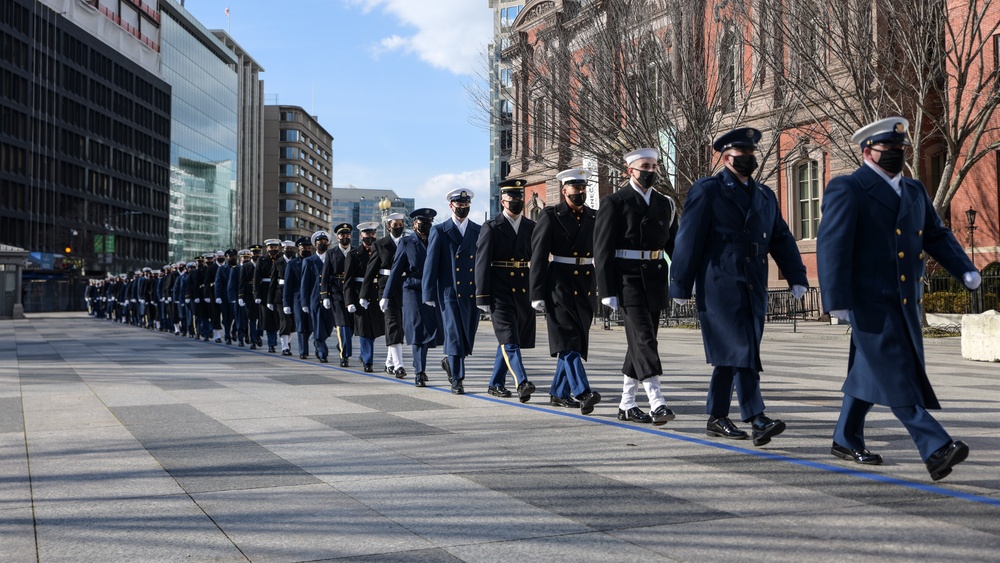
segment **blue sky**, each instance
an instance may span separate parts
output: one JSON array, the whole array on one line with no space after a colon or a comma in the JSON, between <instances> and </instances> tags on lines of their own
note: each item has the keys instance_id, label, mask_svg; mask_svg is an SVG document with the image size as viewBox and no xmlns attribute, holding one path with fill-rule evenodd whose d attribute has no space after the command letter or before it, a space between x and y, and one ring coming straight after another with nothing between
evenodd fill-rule
<instances>
[{"instance_id":1,"label":"blue sky","mask_svg":"<svg viewBox=\"0 0 1000 563\"><path fill-rule=\"evenodd\" d=\"M403 197L414 197L418 207L425 206L446 212L445 194L453 188L472 189L476 194L475 209L478 221L488 206L489 133L471 120L476 111L465 87L485 71L485 49L492 32L492 12L486 0L286 0L186 0L184 7L209 29L225 29L266 71L262 74L268 103L298 105L311 112L334 137L333 185L337 187L390 188ZM228 23L225 13L227 6L231 12Z\"/></svg>"}]
</instances>

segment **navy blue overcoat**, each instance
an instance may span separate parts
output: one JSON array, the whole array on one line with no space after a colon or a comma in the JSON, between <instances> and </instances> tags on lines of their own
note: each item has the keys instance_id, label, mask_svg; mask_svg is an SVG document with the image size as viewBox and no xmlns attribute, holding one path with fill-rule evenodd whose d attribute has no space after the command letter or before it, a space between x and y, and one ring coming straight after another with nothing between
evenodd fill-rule
<instances>
[{"instance_id":1,"label":"navy blue overcoat","mask_svg":"<svg viewBox=\"0 0 1000 563\"><path fill-rule=\"evenodd\" d=\"M466 356L472 353L479 322L479 311L476 306L475 265L476 245L481 226L469 220L463 237L454 221L450 217L443 222L433 226L428 238L427 259L424 270L423 301L434 301L440 309L443 323L444 353L448 355Z\"/></svg>"},{"instance_id":2,"label":"navy blue overcoat","mask_svg":"<svg viewBox=\"0 0 1000 563\"><path fill-rule=\"evenodd\" d=\"M401 291L402 297L403 332L407 343L413 345L421 345L428 344L432 347L441 345L443 341L440 309L423 304L422 280L427 253L426 243L418 238L417 234L411 234L400 239L392 264L388 280L381 298L389 299Z\"/></svg>"},{"instance_id":3,"label":"navy blue overcoat","mask_svg":"<svg viewBox=\"0 0 1000 563\"><path fill-rule=\"evenodd\" d=\"M922 183L908 178L902 178L900 195L871 167L864 165L852 174L831 179L823 195L822 218L817 241L817 258L824 311L849 310L852 327L848 374L842 389L844 393L872 403L893 407L918 405L928 409L939 409L940 405L925 371L920 312L926 257L931 256L958 279L975 268L952 233L940 220Z\"/></svg>"}]
</instances>

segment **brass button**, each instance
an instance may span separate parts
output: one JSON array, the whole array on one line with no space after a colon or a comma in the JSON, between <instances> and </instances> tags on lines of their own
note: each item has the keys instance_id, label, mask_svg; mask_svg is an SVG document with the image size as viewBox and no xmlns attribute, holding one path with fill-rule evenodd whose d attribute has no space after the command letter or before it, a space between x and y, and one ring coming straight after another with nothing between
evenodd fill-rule
<instances>
[{"instance_id":1,"label":"brass button","mask_svg":"<svg viewBox=\"0 0 1000 563\"><path fill-rule=\"evenodd\" d=\"M573 254L573 256L578 256L578 252L574 251Z\"/></svg>"},{"instance_id":2,"label":"brass button","mask_svg":"<svg viewBox=\"0 0 1000 563\"><path fill-rule=\"evenodd\" d=\"M900 277L900 281L903 282L907 281L906 280L906 276L905 275L901 275Z\"/></svg>"},{"instance_id":3,"label":"brass button","mask_svg":"<svg viewBox=\"0 0 1000 563\"><path fill-rule=\"evenodd\" d=\"M516 288L512 288L512 292L516 292Z\"/></svg>"},{"instance_id":4,"label":"brass button","mask_svg":"<svg viewBox=\"0 0 1000 563\"><path fill-rule=\"evenodd\" d=\"M922 236L922 230L918 230L918 236Z\"/></svg>"},{"instance_id":5,"label":"brass button","mask_svg":"<svg viewBox=\"0 0 1000 563\"><path fill-rule=\"evenodd\" d=\"M918 259L923 260L924 256L925 255L921 252L918 256Z\"/></svg>"},{"instance_id":6,"label":"brass button","mask_svg":"<svg viewBox=\"0 0 1000 563\"><path fill-rule=\"evenodd\" d=\"M514 272L510 272L510 276L512 277L514 276Z\"/></svg>"},{"instance_id":7,"label":"brass button","mask_svg":"<svg viewBox=\"0 0 1000 563\"><path fill-rule=\"evenodd\" d=\"M917 303L922 304L923 302L923 298L920 298L919 302Z\"/></svg>"},{"instance_id":8,"label":"brass button","mask_svg":"<svg viewBox=\"0 0 1000 563\"><path fill-rule=\"evenodd\" d=\"M578 270L574 270L574 275L578 275L579 273L579 271Z\"/></svg>"},{"instance_id":9,"label":"brass button","mask_svg":"<svg viewBox=\"0 0 1000 563\"><path fill-rule=\"evenodd\" d=\"M923 276L921 276L918 278L918 282L921 283L923 282Z\"/></svg>"},{"instance_id":10,"label":"brass button","mask_svg":"<svg viewBox=\"0 0 1000 563\"><path fill-rule=\"evenodd\" d=\"M573 291L574 296L578 295L578 292L574 290L574 293Z\"/></svg>"},{"instance_id":11,"label":"brass button","mask_svg":"<svg viewBox=\"0 0 1000 563\"><path fill-rule=\"evenodd\" d=\"M901 235L901 229L898 229L897 227L896 232L897 235Z\"/></svg>"},{"instance_id":12,"label":"brass button","mask_svg":"<svg viewBox=\"0 0 1000 563\"><path fill-rule=\"evenodd\" d=\"M898 255L899 258L902 259L905 257L905 253L903 252L899 252Z\"/></svg>"},{"instance_id":13,"label":"brass button","mask_svg":"<svg viewBox=\"0 0 1000 563\"><path fill-rule=\"evenodd\" d=\"M765 240L767 238L767 234L765 231L763 234L762 232L762 236Z\"/></svg>"},{"instance_id":14,"label":"brass button","mask_svg":"<svg viewBox=\"0 0 1000 563\"><path fill-rule=\"evenodd\" d=\"M460 285L461 283L461 281L456 281L456 285Z\"/></svg>"},{"instance_id":15,"label":"brass button","mask_svg":"<svg viewBox=\"0 0 1000 563\"><path fill-rule=\"evenodd\" d=\"M906 298L903 298L902 302L905 306L908 302Z\"/></svg>"},{"instance_id":16,"label":"brass button","mask_svg":"<svg viewBox=\"0 0 1000 563\"><path fill-rule=\"evenodd\" d=\"M462 297L461 294L458 294L458 298L461 298Z\"/></svg>"},{"instance_id":17,"label":"brass button","mask_svg":"<svg viewBox=\"0 0 1000 563\"><path fill-rule=\"evenodd\" d=\"M461 258L460 257L457 253L455 257L457 259Z\"/></svg>"},{"instance_id":18,"label":"brass button","mask_svg":"<svg viewBox=\"0 0 1000 563\"><path fill-rule=\"evenodd\" d=\"M526 293L526 289L522 289L522 293Z\"/></svg>"},{"instance_id":19,"label":"brass button","mask_svg":"<svg viewBox=\"0 0 1000 563\"><path fill-rule=\"evenodd\" d=\"M586 271L586 275L590 275L592 273L589 271L590 270Z\"/></svg>"},{"instance_id":20,"label":"brass button","mask_svg":"<svg viewBox=\"0 0 1000 563\"><path fill-rule=\"evenodd\" d=\"M525 275L522 271L521 276L522 277L526 276Z\"/></svg>"},{"instance_id":21,"label":"brass button","mask_svg":"<svg viewBox=\"0 0 1000 563\"><path fill-rule=\"evenodd\" d=\"M456 268L456 272L460 271L459 270L459 268Z\"/></svg>"},{"instance_id":22,"label":"brass button","mask_svg":"<svg viewBox=\"0 0 1000 563\"><path fill-rule=\"evenodd\" d=\"M474 259L474 257L475 256L471 255L470 254L469 259Z\"/></svg>"},{"instance_id":23,"label":"brass button","mask_svg":"<svg viewBox=\"0 0 1000 563\"><path fill-rule=\"evenodd\" d=\"M471 274L474 270L472 268L469 269L469 270Z\"/></svg>"}]
</instances>

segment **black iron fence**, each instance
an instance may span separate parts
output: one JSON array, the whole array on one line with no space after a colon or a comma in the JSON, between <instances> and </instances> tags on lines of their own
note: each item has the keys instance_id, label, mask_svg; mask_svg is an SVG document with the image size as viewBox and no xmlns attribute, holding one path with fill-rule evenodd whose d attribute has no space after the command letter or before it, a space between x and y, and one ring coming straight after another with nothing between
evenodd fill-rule
<instances>
[{"instance_id":1,"label":"black iron fence","mask_svg":"<svg viewBox=\"0 0 1000 563\"><path fill-rule=\"evenodd\" d=\"M805 320L817 320L822 314L820 292L818 288L809 288L802 299L795 300L789 289L768 290L768 308L765 321L772 323L792 323ZM700 328L700 323L694 298L688 304L679 305L671 301L668 307L661 315L661 326L666 327L676 326ZM595 318L595 323L601 323L607 329L613 326L623 324L621 309L614 311L600 305L601 310Z\"/></svg>"},{"instance_id":2,"label":"black iron fence","mask_svg":"<svg viewBox=\"0 0 1000 563\"><path fill-rule=\"evenodd\" d=\"M958 281L946 274L929 276L925 283L924 306L927 313L958 314L975 314L990 310L1000 310L1000 273L997 268L986 267L982 274L982 283L976 291L969 291Z\"/></svg>"}]
</instances>

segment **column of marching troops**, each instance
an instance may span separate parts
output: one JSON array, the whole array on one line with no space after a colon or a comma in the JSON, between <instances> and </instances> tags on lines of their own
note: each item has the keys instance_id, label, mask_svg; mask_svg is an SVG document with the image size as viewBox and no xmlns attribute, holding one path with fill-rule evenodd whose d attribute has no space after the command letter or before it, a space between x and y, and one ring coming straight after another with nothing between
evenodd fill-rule
<instances>
[{"instance_id":1,"label":"column of marching troops","mask_svg":"<svg viewBox=\"0 0 1000 563\"><path fill-rule=\"evenodd\" d=\"M524 181L511 180L500 183L502 213L480 225L468 219L473 191L457 189L448 194L449 217L435 224L436 210L420 208L410 213L412 233L407 234L402 213L386 217L386 236L376 239L377 223L361 223L361 245L352 248L350 223L334 227L335 245L325 230L294 242L271 239L245 250L220 252L91 284L86 295L94 316L208 341L260 348L291 356L291 333L297 333L299 358L308 359L310 346L319 362L329 362L327 340L334 337L341 367L350 367L353 335L359 338L361 367L372 373L374 339L385 336L385 372L404 379L403 341L411 347L415 386L426 387L428 349L443 347L442 366L454 394L464 394L465 358L473 352L481 312L488 313L498 342L487 394L527 402L536 389L525 368L521 350L535 347L536 312L545 312L550 355L558 359L549 391L549 404L591 414L602 397L590 387L585 369L591 325L597 303L622 312L626 338L618 419L661 426L675 418L661 391L662 368L657 336L661 312L673 301L683 305L693 298L699 314L707 363L713 366L706 403L707 435L765 445L785 430L785 422L766 416L760 385L760 345L767 304L768 256L772 257L797 300L808 290L806 271L772 189L753 180L760 131L743 127L720 136L713 144L724 166L718 174L698 180L688 192L682 219L673 200L656 190L659 151L644 147L624 156L628 184L603 199L596 211L585 204L589 173L579 168L559 172L561 202L544 208L535 222L524 216ZM882 457L865 448L864 418L874 404L888 406L910 433L933 480L941 479L969 455L968 445L953 439L927 411L941 408L925 371L920 323L921 284L927 255L934 258L972 291L980 284L980 275L935 212L923 184L902 175L908 141L906 119L894 116L870 124L854 133L865 163L854 173L832 179L824 193L816 253L825 311L853 325L842 407L830 454L859 464L882 464ZM735 390L741 419L751 432L742 430L728 417ZM641 411L635 398L641 387L651 410Z\"/></svg>"}]
</instances>

